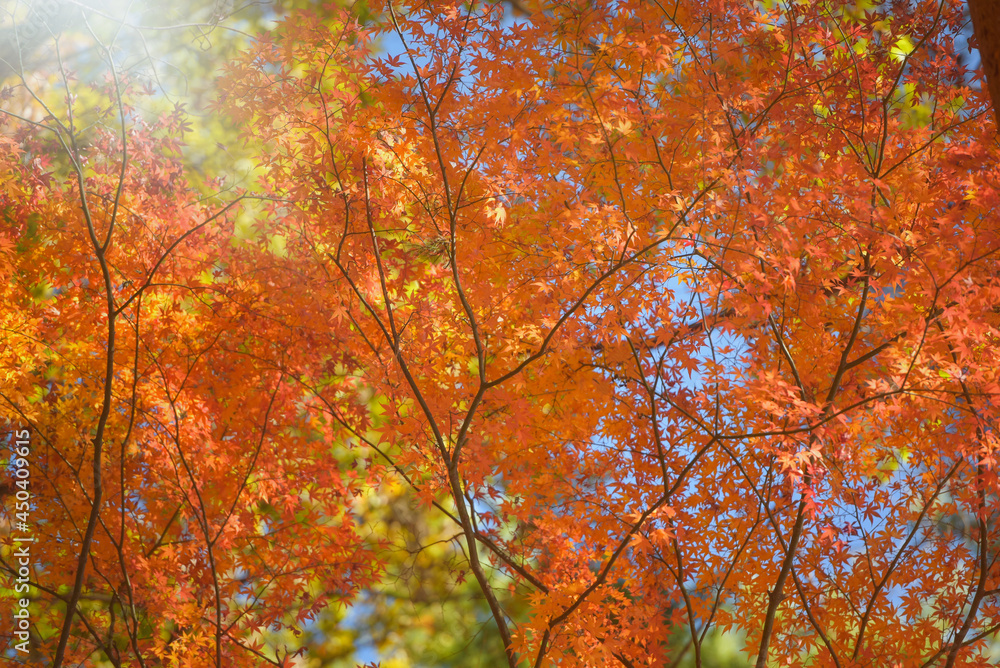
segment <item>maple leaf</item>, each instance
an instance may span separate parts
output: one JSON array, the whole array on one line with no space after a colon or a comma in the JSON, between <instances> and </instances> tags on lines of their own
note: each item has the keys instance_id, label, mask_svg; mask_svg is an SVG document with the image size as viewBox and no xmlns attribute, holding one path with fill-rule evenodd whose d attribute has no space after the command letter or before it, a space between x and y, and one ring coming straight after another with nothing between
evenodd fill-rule
<instances>
[{"instance_id":1,"label":"maple leaf","mask_svg":"<svg viewBox=\"0 0 1000 668\"><path fill-rule=\"evenodd\" d=\"M19 521L35 530L30 605L38 652L54 664L274 665L369 625L439 665L471 641L489 665L660 665L699 655L714 630L740 630L758 666L787 665L976 661L999 622L989 558L1000 535L996 473L1000 247L997 152L982 90L974 89L952 42L966 21L963 6L796 4L724 2L664 10L646 1L528 4L513 19L500 3L400 2L258 14L246 27L256 40L226 43L226 72L217 82L194 60L178 65L204 95L218 98L205 118L156 95L137 106L114 69L75 77L59 62L60 87L39 75L4 93L4 137L0 137L1 412L4 423L32 434L27 456L13 438L0 524L16 550ZM448 652L418 638L457 637L462 618L476 621ZM80 31L73 37L103 53L106 46ZM16 619L14 599L0 602L0 612Z\"/></svg>"}]
</instances>

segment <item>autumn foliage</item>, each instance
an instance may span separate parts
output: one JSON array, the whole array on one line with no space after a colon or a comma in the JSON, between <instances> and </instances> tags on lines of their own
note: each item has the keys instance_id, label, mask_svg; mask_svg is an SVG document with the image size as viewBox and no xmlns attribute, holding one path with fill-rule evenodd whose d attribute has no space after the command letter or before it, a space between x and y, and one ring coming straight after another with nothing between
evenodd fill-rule
<instances>
[{"instance_id":1,"label":"autumn foliage","mask_svg":"<svg viewBox=\"0 0 1000 668\"><path fill-rule=\"evenodd\" d=\"M237 191L216 180L195 188L183 153L184 113L146 119L131 105L143 94L111 65L105 83L68 82L102 101L86 111L40 84L10 89L0 136L1 411L9 426L30 429L34 535L32 652L59 665L174 666L292 665L296 648L268 641L269 630L303 628L330 604L348 604L382 579L393 541L371 536L358 500L396 488L451 524L465 555L462 573L475 582L512 666L701 665L702 645L715 630L741 632L756 666L985 666L1000 622L1000 482L997 477L1000 352L1000 174L996 128L984 83L958 57L970 29L962 3L569 1L533 3L397 2L295 11L225 67L212 111L238 123L257 155L256 183ZM6 487L1 567L13 574L14 494Z\"/></svg>"}]
</instances>

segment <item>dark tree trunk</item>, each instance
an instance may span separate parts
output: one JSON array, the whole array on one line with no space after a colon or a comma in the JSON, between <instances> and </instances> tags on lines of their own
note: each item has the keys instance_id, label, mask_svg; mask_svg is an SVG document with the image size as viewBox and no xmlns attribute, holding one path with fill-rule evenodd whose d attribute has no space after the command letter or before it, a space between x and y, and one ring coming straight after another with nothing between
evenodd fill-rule
<instances>
[{"instance_id":1,"label":"dark tree trunk","mask_svg":"<svg viewBox=\"0 0 1000 668\"><path fill-rule=\"evenodd\" d=\"M1000 129L1000 0L969 0L969 6L975 34L981 56L983 70L997 121Z\"/></svg>"}]
</instances>

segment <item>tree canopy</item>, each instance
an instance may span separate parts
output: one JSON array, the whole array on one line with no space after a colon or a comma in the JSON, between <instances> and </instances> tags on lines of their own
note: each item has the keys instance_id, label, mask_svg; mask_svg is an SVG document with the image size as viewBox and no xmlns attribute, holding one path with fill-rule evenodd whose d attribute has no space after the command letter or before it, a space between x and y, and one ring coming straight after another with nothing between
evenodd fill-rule
<instances>
[{"instance_id":1,"label":"tree canopy","mask_svg":"<svg viewBox=\"0 0 1000 668\"><path fill-rule=\"evenodd\" d=\"M8 576L0 606L9 661L102 666L353 665L351 620L365 619L383 649L405 645L438 665L581 666L711 666L713 638L739 638L755 666L988 666L1000 622L1000 481L996 475L1000 384L1000 145L986 81L961 52L978 44L964 2L564 0L508 3L407 0L217 8L184 26L72 4L81 25L53 24L42 1L12 11L16 26L45 25L44 42L9 64L0 104L0 403L9 475L0 493L0 567ZM137 77L129 57L229 28L237 37L203 59L179 55L161 75ZM418 628L455 635L435 650L397 636ZM196 81L184 102L166 81Z\"/></svg>"}]
</instances>

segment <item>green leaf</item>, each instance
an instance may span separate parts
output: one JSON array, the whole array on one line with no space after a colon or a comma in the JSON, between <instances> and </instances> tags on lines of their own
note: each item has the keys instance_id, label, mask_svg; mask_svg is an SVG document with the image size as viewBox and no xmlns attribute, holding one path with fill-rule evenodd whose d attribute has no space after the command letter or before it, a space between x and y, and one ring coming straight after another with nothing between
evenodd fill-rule
<instances>
[{"instance_id":1,"label":"green leaf","mask_svg":"<svg viewBox=\"0 0 1000 668\"><path fill-rule=\"evenodd\" d=\"M898 62L902 62L914 51L915 46L908 36L903 36L898 39L890 52L891 57Z\"/></svg>"},{"instance_id":2,"label":"green leaf","mask_svg":"<svg viewBox=\"0 0 1000 668\"><path fill-rule=\"evenodd\" d=\"M288 256L286 245L287 241L285 235L275 234L270 236L268 247L269 251L279 258L284 258Z\"/></svg>"}]
</instances>

